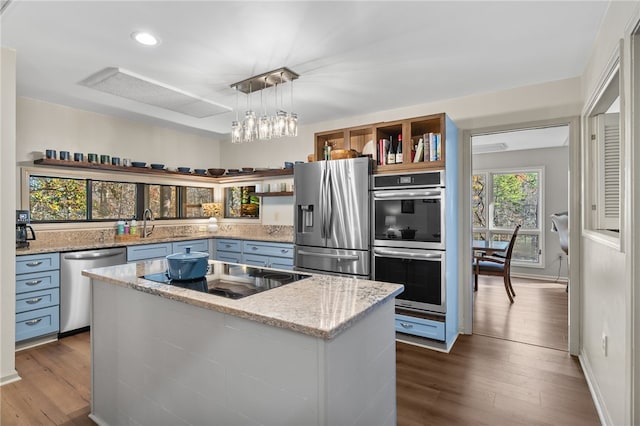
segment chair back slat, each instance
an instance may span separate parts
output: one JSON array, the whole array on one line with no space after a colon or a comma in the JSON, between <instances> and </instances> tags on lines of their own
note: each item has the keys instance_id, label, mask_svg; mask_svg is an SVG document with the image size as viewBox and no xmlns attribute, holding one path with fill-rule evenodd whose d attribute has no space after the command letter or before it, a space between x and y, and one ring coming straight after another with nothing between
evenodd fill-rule
<instances>
[{"instance_id":1,"label":"chair back slat","mask_svg":"<svg viewBox=\"0 0 640 426\"><path fill-rule=\"evenodd\" d=\"M505 257L505 266L511 265L510 264L512 253L514 248L517 235L519 230L521 226L519 223L515 228L508 247Z\"/></svg>"}]
</instances>

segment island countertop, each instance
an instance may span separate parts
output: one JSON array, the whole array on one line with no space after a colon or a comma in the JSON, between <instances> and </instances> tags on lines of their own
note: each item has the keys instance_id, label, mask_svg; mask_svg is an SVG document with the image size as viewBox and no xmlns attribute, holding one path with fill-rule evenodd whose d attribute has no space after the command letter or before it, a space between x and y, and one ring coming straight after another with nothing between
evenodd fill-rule
<instances>
[{"instance_id":1,"label":"island countertop","mask_svg":"<svg viewBox=\"0 0 640 426\"><path fill-rule=\"evenodd\" d=\"M330 340L384 303L403 291L404 286L390 283L317 274L313 274L308 278L294 282L240 299L232 299L152 281L140 277L150 274L166 271L166 259L157 260L93 269L81 272L87 277L165 298L259 322L272 326L288 329L319 338Z\"/></svg>"}]
</instances>

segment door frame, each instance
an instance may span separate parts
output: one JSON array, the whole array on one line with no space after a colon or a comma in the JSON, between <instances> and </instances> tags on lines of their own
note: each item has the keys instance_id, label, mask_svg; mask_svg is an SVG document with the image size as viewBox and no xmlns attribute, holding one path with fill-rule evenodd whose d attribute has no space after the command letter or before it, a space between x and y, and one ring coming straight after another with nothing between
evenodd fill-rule
<instances>
[{"instance_id":1,"label":"door frame","mask_svg":"<svg viewBox=\"0 0 640 426\"><path fill-rule=\"evenodd\" d=\"M462 132L461 166L460 178L461 186L459 204L462 208L459 225L460 233L461 261L459 265L460 287L459 285L460 308L460 332L464 334L473 334L473 280L471 267L472 261L472 232L471 201L472 154L471 139L474 135L569 125L569 168L568 187L569 235L575 238L569 238L568 274L569 278L568 329L568 350L571 355L578 355L580 348L580 305L581 281L579 265L581 217L580 212L581 190L580 116L510 124L466 130Z\"/></svg>"}]
</instances>

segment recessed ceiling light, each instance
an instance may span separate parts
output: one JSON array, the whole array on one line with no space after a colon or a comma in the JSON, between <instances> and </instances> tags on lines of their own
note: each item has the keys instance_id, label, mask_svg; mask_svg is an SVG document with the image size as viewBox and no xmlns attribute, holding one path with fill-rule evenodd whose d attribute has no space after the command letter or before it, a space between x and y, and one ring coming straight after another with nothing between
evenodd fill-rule
<instances>
[{"instance_id":1,"label":"recessed ceiling light","mask_svg":"<svg viewBox=\"0 0 640 426\"><path fill-rule=\"evenodd\" d=\"M135 32L131 34L131 37L139 43L146 46L153 46L158 44L158 40L156 37L149 33L145 32Z\"/></svg>"}]
</instances>

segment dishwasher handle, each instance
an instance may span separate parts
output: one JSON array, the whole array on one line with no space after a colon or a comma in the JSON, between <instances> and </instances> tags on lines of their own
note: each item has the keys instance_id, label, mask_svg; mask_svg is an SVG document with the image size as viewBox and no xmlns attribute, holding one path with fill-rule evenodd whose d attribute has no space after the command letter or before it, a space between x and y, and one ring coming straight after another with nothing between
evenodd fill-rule
<instances>
[{"instance_id":1,"label":"dishwasher handle","mask_svg":"<svg viewBox=\"0 0 640 426\"><path fill-rule=\"evenodd\" d=\"M111 257L121 255L125 253L125 249L107 249L105 250L99 250L79 252L73 252L65 254L63 258L70 260L79 260L98 259Z\"/></svg>"}]
</instances>

